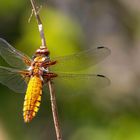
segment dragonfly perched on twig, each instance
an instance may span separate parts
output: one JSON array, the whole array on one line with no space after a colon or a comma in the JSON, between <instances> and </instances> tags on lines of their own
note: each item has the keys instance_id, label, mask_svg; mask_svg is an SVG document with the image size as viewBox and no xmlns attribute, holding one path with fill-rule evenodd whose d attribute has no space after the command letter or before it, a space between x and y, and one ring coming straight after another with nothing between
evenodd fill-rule
<instances>
[{"instance_id":1,"label":"dragonfly perched on twig","mask_svg":"<svg viewBox=\"0 0 140 140\"><path fill-rule=\"evenodd\" d=\"M0 66L0 83L1 83L9 88L15 92L21 93L25 93L26 92L23 109L23 113L24 121L26 122L30 122L35 116L39 109L41 98L42 91L43 85L48 82L46 81L53 80L59 78L61 78L61 80L68 78L69 79L79 80L83 78L84 80L99 84L102 83L102 85L108 85L110 80L106 77L102 75L90 74L79 74L69 73L69 71L72 71L84 69L93 65L99 62L109 55L110 54L110 50L108 48L104 47L99 47L90 49L79 53L66 56L58 57L50 59L48 49L43 46L42 46L38 49L36 51L32 59L23 53L11 46L8 42L1 38L0 39L0 53L1 57L13 68L11 68Z\"/></svg>"}]
</instances>

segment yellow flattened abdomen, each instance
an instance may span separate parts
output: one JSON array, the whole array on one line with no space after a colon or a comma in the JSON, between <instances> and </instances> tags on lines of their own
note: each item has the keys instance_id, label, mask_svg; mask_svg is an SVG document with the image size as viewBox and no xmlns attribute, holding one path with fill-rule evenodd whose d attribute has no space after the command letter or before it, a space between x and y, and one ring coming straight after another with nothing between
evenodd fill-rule
<instances>
[{"instance_id":1,"label":"yellow flattened abdomen","mask_svg":"<svg viewBox=\"0 0 140 140\"><path fill-rule=\"evenodd\" d=\"M23 113L24 121L26 122L30 122L35 116L39 109L40 105L41 98L42 92L42 82L41 78L37 76L32 76L34 77L31 77L30 81L29 81L25 97L23 109Z\"/></svg>"}]
</instances>

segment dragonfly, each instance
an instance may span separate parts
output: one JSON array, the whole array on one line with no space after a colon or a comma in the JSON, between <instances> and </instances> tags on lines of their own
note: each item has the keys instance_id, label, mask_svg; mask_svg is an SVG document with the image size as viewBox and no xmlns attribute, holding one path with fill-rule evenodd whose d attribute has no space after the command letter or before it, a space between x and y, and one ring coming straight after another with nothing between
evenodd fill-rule
<instances>
[{"instance_id":1,"label":"dragonfly","mask_svg":"<svg viewBox=\"0 0 140 140\"><path fill-rule=\"evenodd\" d=\"M43 86L50 80L60 79L61 80L65 79L77 81L83 80L90 81L90 82L94 87L95 83L100 84L105 86L109 84L111 82L110 81L106 76L97 74L87 74L69 73L72 72L82 70L96 64L105 58L110 54L110 50L106 47L98 47L89 49L78 53L65 56L56 57L51 59L50 57L50 53L46 47L42 46L38 49L35 52L35 53L32 58L29 57L25 54L11 46L7 41L1 38L0 39L0 56L9 64L10 68L8 67L0 66L0 83L6 86L15 92L20 93L25 93L25 97L23 107L23 114L24 122L26 123L31 121L36 115L39 109L41 101L41 97L43 89Z\"/></svg>"}]
</instances>

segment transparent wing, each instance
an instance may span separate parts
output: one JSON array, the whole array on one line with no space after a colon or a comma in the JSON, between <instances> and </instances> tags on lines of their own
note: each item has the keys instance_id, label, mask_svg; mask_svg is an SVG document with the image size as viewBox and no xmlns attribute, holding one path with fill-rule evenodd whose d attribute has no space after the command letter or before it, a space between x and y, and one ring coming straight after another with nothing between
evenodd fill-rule
<instances>
[{"instance_id":1,"label":"transparent wing","mask_svg":"<svg viewBox=\"0 0 140 140\"><path fill-rule=\"evenodd\" d=\"M15 92L19 93L23 93L25 92L27 87L27 83L29 78L25 75L23 74L27 72L25 71L26 72L22 71L21 71L14 69L0 66L0 83L6 86L10 89L14 91Z\"/></svg>"},{"instance_id":2,"label":"transparent wing","mask_svg":"<svg viewBox=\"0 0 140 140\"><path fill-rule=\"evenodd\" d=\"M110 85L110 80L106 77L102 75L90 74L77 74L61 73L57 73L58 75L58 77L54 78L54 82L58 80L59 80L59 84L60 82L60 81L64 83L64 84L68 84L73 86L73 84L76 88L79 87L86 87L87 89L90 88L90 89L93 88L93 89L98 88L102 88L107 86Z\"/></svg>"},{"instance_id":3,"label":"transparent wing","mask_svg":"<svg viewBox=\"0 0 140 140\"><path fill-rule=\"evenodd\" d=\"M22 68L24 69L28 66L26 65L30 65L31 63L31 59L29 57L17 50L13 47L7 42L3 39L1 37L0 39L0 54L7 63L13 67L18 68Z\"/></svg>"},{"instance_id":4,"label":"transparent wing","mask_svg":"<svg viewBox=\"0 0 140 140\"><path fill-rule=\"evenodd\" d=\"M98 48L93 48L76 54L60 57L55 58L53 59L57 61L56 65L51 66L50 69L53 70L66 72L71 71L82 70L87 68L91 66L96 64L104 59L109 55L111 51L108 48L104 47L96 47Z\"/></svg>"}]
</instances>

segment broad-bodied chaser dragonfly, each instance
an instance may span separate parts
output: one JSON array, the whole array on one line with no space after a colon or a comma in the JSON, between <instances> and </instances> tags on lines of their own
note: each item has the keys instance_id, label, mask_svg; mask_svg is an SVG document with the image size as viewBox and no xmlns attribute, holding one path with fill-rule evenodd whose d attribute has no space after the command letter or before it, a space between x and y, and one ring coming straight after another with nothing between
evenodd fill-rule
<instances>
[{"instance_id":1,"label":"broad-bodied chaser dragonfly","mask_svg":"<svg viewBox=\"0 0 140 140\"><path fill-rule=\"evenodd\" d=\"M74 54L66 56L58 57L50 59L48 49L42 46L38 49L36 50L35 54L32 59L23 53L11 46L8 42L1 38L0 39L0 53L1 57L13 68L11 68L0 66L0 83L1 83L9 88L15 92L22 93L26 93L24 103L23 109L23 113L24 121L26 122L30 122L34 117L38 111L39 109L41 98L43 85L49 80L53 80L56 78L61 78L61 81L63 78L74 79L82 79L93 81L98 84L103 83L101 84L105 85L109 84L109 79L106 77L102 75L90 74L79 74L69 73L69 71L75 71L85 69L99 62L104 59L104 58L110 54L110 50L106 47L102 47L92 48L88 50Z\"/></svg>"}]
</instances>

